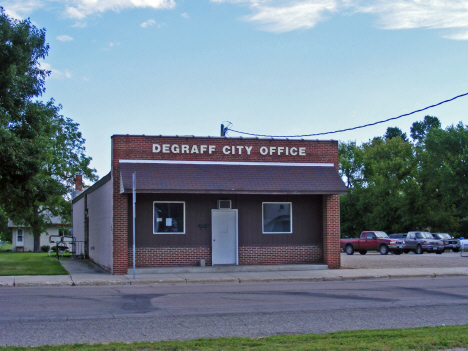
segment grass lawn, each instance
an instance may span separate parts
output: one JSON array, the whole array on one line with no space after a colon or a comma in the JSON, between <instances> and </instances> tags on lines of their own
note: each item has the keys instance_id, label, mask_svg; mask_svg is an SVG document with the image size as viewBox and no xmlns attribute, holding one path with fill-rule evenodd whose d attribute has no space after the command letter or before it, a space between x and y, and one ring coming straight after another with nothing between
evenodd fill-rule
<instances>
[{"instance_id":1,"label":"grass lawn","mask_svg":"<svg viewBox=\"0 0 468 351\"><path fill-rule=\"evenodd\" d=\"M47 253L27 253L29 252L21 253L0 251L0 276L38 275L67 275L68 273L56 259L55 257L49 257Z\"/></svg>"},{"instance_id":2,"label":"grass lawn","mask_svg":"<svg viewBox=\"0 0 468 351\"><path fill-rule=\"evenodd\" d=\"M7 244L5 245L0 245L0 252L4 252L8 250L10 250L11 252L12 248L12 244L7 242Z\"/></svg>"},{"instance_id":3,"label":"grass lawn","mask_svg":"<svg viewBox=\"0 0 468 351\"><path fill-rule=\"evenodd\" d=\"M253 350L259 351L274 350L383 350L442 350L468 347L468 325L448 326L404 329L370 330L349 331L323 334L291 335L279 335L262 338L234 338L202 339L186 341L174 341L147 343L116 343L87 345L83 344L31 347L0 347L0 351L38 350L43 351L60 351L64 350L81 351L120 350L124 351L143 350L159 350L163 351L176 350L221 350L230 351Z\"/></svg>"}]
</instances>

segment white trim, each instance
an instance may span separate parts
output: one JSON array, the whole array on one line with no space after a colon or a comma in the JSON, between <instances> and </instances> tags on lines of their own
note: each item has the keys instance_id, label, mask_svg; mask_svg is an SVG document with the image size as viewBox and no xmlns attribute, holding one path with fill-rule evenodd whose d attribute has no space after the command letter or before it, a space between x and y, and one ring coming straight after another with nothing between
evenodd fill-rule
<instances>
[{"instance_id":1,"label":"white trim","mask_svg":"<svg viewBox=\"0 0 468 351\"><path fill-rule=\"evenodd\" d=\"M186 210L185 201L153 201L153 234L158 234L156 235L165 234L186 234ZM154 229L154 204L156 203L182 203L183 205L183 231L181 232L155 232Z\"/></svg>"},{"instance_id":2,"label":"white trim","mask_svg":"<svg viewBox=\"0 0 468 351\"><path fill-rule=\"evenodd\" d=\"M24 229L17 229L16 236L16 246L24 246L24 238L25 232L24 234ZM22 232L21 237L22 235L22 240L20 241L18 240L19 232L20 231Z\"/></svg>"},{"instance_id":3,"label":"white trim","mask_svg":"<svg viewBox=\"0 0 468 351\"><path fill-rule=\"evenodd\" d=\"M188 164L211 165L235 165L258 166L281 166L304 167L334 167L334 163L296 163L274 162L233 162L211 161L180 161L158 160L134 160L120 159L118 163L126 163L149 164Z\"/></svg>"},{"instance_id":4,"label":"white trim","mask_svg":"<svg viewBox=\"0 0 468 351\"><path fill-rule=\"evenodd\" d=\"M293 219L292 202L281 201L279 202L262 202L262 234L292 234L293 232ZM265 232L264 229L265 229L264 224L264 205L266 204L289 204L290 208L290 231L288 232Z\"/></svg>"}]
</instances>

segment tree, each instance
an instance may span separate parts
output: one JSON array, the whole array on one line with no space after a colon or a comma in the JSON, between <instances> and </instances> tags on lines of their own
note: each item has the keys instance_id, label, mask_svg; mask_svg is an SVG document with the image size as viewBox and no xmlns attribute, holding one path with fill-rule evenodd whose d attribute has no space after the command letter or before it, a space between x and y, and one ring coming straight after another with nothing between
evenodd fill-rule
<instances>
[{"instance_id":1,"label":"tree","mask_svg":"<svg viewBox=\"0 0 468 351\"><path fill-rule=\"evenodd\" d=\"M423 121L413 123L413 124L410 130L411 132L411 137L414 141L419 143L423 142L427 133L433 128L440 129L441 125L440 120L436 117L426 115Z\"/></svg>"},{"instance_id":2,"label":"tree","mask_svg":"<svg viewBox=\"0 0 468 351\"><path fill-rule=\"evenodd\" d=\"M355 141L351 141L347 143L341 142L339 144L339 172L341 177L345 179L348 189L355 186L362 179L363 159L363 154L361 148L357 147Z\"/></svg>"},{"instance_id":3,"label":"tree","mask_svg":"<svg viewBox=\"0 0 468 351\"><path fill-rule=\"evenodd\" d=\"M445 130L435 128L430 130L425 139L425 146L427 157L424 167L428 176L433 183L433 196L438 198L441 206L448 210L450 209L453 217L452 229L455 229L460 235L468 236L468 127L464 125L460 122L457 126L448 126Z\"/></svg>"},{"instance_id":4,"label":"tree","mask_svg":"<svg viewBox=\"0 0 468 351\"><path fill-rule=\"evenodd\" d=\"M383 230L389 232L406 232L410 230L423 230L468 233L468 143L468 129L461 125L444 130L440 129L440 122L436 117L426 116L423 122L414 122L411 129L413 142L408 141L399 128L388 128L384 137L377 137L359 146L354 142L340 143L339 148L340 174L348 186L348 193L341 196L341 228L343 236L354 236L362 230Z\"/></svg>"},{"instance_id":5,"label":"tree","mask_svg":"<svg viewBox=\"0 0 468 351\"><path fill-rule=\"evenodd\" d=\"M408 141L406 134L407 133L403 133L398 127L388 127L385 136L384 134L385 139L391 139L395 137L399 137L404 141Z\"/></svg>"},{"instance_id":6,"label":"tree","mask_svg":"<svg viewBox=\"0 0 468 351\"><path fill-rule=\"evenodd\" d=\"M84 139L78 129L78 124L59 114L61 106L56 106L53 99L45 103L37 99L45 90L45 79L50 73L40 68L39 60L46 57L49 47L45 42L45 29L40 30L31 24L29 20L21 21L10 19L0 7L0 177L3 187L0 197L6 213L14 222L31 226L34 237L34 251L39 253L39 239L41 234L50 223L51 217L60 215L65 222L70 219L69 193L73 188L75 174L83 174L85 178L96 180L95 171L89 167L91 158L85 155Z\"/></svg>"}]
</instances>

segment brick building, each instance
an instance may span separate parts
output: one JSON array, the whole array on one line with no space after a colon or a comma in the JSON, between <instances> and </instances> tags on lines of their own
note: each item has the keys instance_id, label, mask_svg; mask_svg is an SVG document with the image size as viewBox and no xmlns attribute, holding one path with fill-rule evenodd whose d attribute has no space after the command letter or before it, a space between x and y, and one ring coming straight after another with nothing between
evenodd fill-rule
<instances>
[{"instance_id":1,"label":"brick building","mask_svg":"<svg viewBox=\"0 0 468 351\"><path fill-rule=\"evenodd\" d=\"M336 141L207 137L188 137L113 135L111 172L73 199L73 235L86 243L86 253L90 259L115 274L126 274L133 261L133 205L135 209L135 254L137 267L183 266L199 265L202 259L208 265L263 265L325 263L330 268L340 268L339 241L339 195L347 191L338 173L338 146ZM136 195L135 206L132 200L134 187Z\"/></svg>"}]
</instances>

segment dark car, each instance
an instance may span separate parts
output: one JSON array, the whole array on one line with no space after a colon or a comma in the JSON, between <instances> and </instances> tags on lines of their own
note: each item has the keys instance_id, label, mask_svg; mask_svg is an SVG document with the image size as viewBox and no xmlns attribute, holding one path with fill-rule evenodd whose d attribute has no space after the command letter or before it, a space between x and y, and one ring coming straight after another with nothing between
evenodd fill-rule
<instances>
[{"instance_id":1,"label":"dark car","mask_svg":"<svg viewBox=\"0 0 468 351\"><path fill-rule=\"evenodd\" d=\"M434 238L430 232L418 231L411 231L407 233L405 240L405 249L413 250L417 254L422 254L425 252L434 252L437 254L442 254L445 250L443 241L434 239Z\"/></svg>"},{"instance_id":2,"label":"dark car","mask_svg":"<svg viewBox=\"0 0 468 351\"><path fill-rule=\"evenodd\" d=\"M393 234L389 234L388 237L394 239L399 239L404 241L407 235L407 233L397 233ZM405 247L407 246L405 244L403 251L406 254L410 252L411 250Z\"/></svg>"},{"instance_id":3,"label":"dark car","mask_svg":"<svg viewBox=\"0 0 468 351\"><path fill-rule=\"evenodd\" d=\"M460 240L453 237L450 234L446 233L432 233L433 237L436 239L441 240L444 242L444 246L446 250L453 250L453 252L459 252L461 247Z\"/></svg>"}]
</instances>

